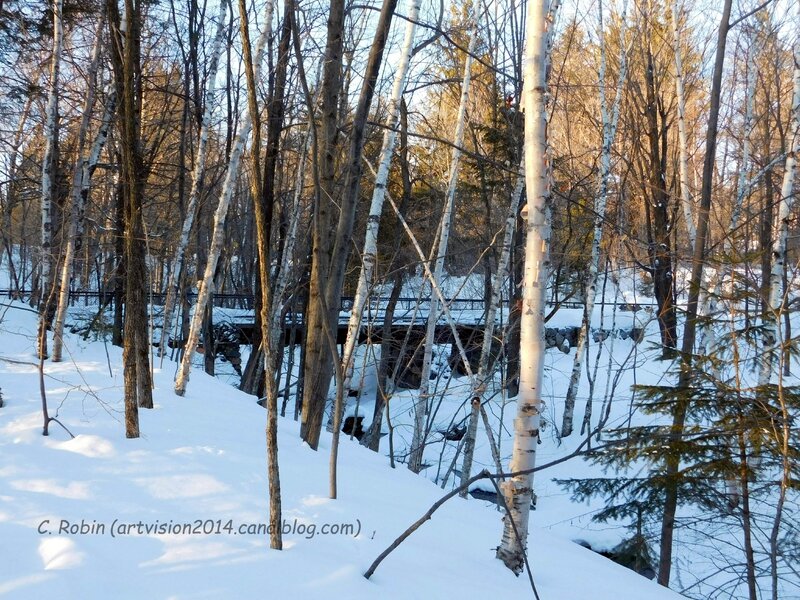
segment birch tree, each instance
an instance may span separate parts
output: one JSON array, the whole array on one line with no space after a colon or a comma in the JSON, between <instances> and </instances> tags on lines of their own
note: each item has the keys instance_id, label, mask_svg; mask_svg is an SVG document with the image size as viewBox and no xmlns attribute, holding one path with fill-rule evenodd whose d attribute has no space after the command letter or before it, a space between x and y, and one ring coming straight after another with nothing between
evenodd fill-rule
<instances>
[{"instance_id":1,"label":"birch tree","mask_svg":"<svg viewBox=\"0 0 800 600\"><path fill-rule=\"evenodd\" d=\"M772 254L773 258L770 276L770 291L765 312L763 347L764 352L759 371L759 385L765 385L770 382L774 357L778 344L782 342L778 335L778 318L783 306L783 295L787 293L783 288L783 275L787 252L787 245L792 209L794 205L794 185L796 176L797 162L800 157L800 28L795 24L795 40L793 50L794 69L793 74L793 88L790 129L787 133L787 150L777 218L778 231L773 243ZM797 13L797 22L800 22L800 0L794 2Z\"/></svg>"},{"instance_id":2,"label":"birch tree","mask_svg":"<svg viewBox=\"0 0 800 600\"><path fill-rule=\"evenodd\" d=\"M465 58L459 106L457 113L448 183L442 216L431 285L436 286L440 285L443 279L445 262L449 241L464 133L471 78L471 68L477 40L477 20L472 29ZM414 408L414 426L408 468L417 473L421 468L425 442L424 438L425 420L429 398L435 328L439 317L439 300L432 294L429 304L429 311L424 342L424 350L420 389Z\"/></svg>"},{"instance_id":3,"label":"birch tree","mask_svg":"<svg viewBox=\"0 0 800 600\"><path fill-rule=\"evenodd\" d=\"M225 16L229 0L223 0L220 5L216 31L212 46L207 87L204 102L204 108L198 142L198 146L192 176L192 186L180 235L174 254L167 284L167 294L164 308L161 339L159 345L159 354L163 358L168 344L177 298L180 292L180 280L182 273L186 250L197 210L197 204L204 187L205 168L208 151L208 139L214 112L216 83L219 60L226 33Z\"/></svg>"},{"instance_id":4,"label":"birch tree","mask_svg":"<svg viewBox=\"0 0 800 600\"><path fill-rule=\"evenodd\" d=\"M380 222L396 138L399 119L400 106L407 79L421 0L412 0L405 31L404 39L387 110L387 118L377 172L368 217L362 253L362 261L357 288L349 320L342 361L345 376L343 388L348 390L353 374L353 353L357 342L363 312L371 289L374 284L374 275L377 258L377 247Z\"/></svg>"},{"instance_id":5,"label":"birch tree","mask_svg":"<svg viewBox=\"0 0 800 600\"><path fill-rule=\"evenodd\" d=\"M252 120L250 111L245 111L240 118L237 132L233 145L213 222L212 241L191 322L189 334L185 343L185 350L179 367L174 389L177 395L184 396L188 382L194 351L199 340L204 314L213 293L214 276L224 242L225 223L231 199L239 172L242 154L252 128ZM260 80L262 58L270 34L274 0L268 0L265 9L264 29L257 40L253 62L255 81Z\"/></svg>"},{"instance_id":6,"label":"birch tree","mask_svg":"<svg viewBox=\"0 0 800 600\"><path fill-rule=\"evenodd\" d=\"M88 156L83 156L97 88L97 78L102 46L102 32L103 20L98 25L89 68L87 72L87 92L78 134L75 162L72 175L69 209L69 220L62 265L58 301L53 328L53 347L52 362L60 362L62 358L63 339L62 339L72 277L74 257L76 249L78 227L83 218L85 201L88 194L91 176L94 171L107 138L115 103L115 94L113 90L109 90L100 125Z\"/></svg>"},{"instance_id":7,"label":"birch tree","mask_svg":"<svg viewBox=\"0 0 800 600\"><path fill-rule=\"evenodd\" d=\"M544 0L530 0L527 9L523 101L525 117L525 168L527 204L523 210L527 236L525 245L520 350L520 378L512 455L510 470L525 472L509 478L503 485L507 512L504 518L504 530L496 556L517 575L523 568L528 536L528 524L537 444L538 440L543 388L545 347L544 329L545 290L549 268L550 212L551 202L546 124L546 106L547 20Z\"/></svg>"},{"instance_id":8,"label":"birch tree","mask_svg":"<svg viewBox=\"0 0 800 600\"><path fill-rule=\"evenodd\" d=\"M585 293L584 315L576 346L576 352L566 397L561 430L562 438L571 435L573 428L574 410L585 354L586 343L590 332L591 322L597 290L601 245L602 241L611 174L611 154L618 125L622 95L627 73L627 65L623 28L620 33L620 50L619 61L620 69L617 82L614 102L609 112L606 88L606 47L603 26L603 1L598 1L600 32L600 50L599 89L603 140L601 152L599 184L594 206L594 220L591 253L586 278L584 283ZM624 27L628 2L624 2L621 21Z\"/></svg>"},{"instance_id":9,"label":"birch tree","mask_svg":"<svg viewBox=\"0 0 800 600\"><path fill-rule=\"evenodd\" d=\"M500 303L502 288L507 277L514 232L516 228L520 200L525 182L524 163L523 157L519 175L511 195L505 224L500 256L495 274L492 281L490 302L487 308L478 370L471 393L471 409L469 423L465 434L464 455L461 472L461 485L464 486L470 477L476 440L478 423L489 379L492 344L494 337L495 320ZM466 497L468 488L464 487L460 495Z\"/></svg>"},{"instance_id":10,"label":"birch tree","mask_svg":"<svg viewBox=\"0 0 800 600\"><path fill-rule=\"evenodd\" d=\"M53 0L52 6L53 16L53 38L49 85L45 117L45 149L42 163L40 207L41 213L40 286L44 301L40 306L39 340L38 351L40 357L45 358L47 354L47 330L49 326L49 315L52 291L50 286L52 263L52 207L56 161L56 151L58 131L58 103L60 67L63 44L63 27L62 18L63 0Z\"/></svg>"}]
</instances>

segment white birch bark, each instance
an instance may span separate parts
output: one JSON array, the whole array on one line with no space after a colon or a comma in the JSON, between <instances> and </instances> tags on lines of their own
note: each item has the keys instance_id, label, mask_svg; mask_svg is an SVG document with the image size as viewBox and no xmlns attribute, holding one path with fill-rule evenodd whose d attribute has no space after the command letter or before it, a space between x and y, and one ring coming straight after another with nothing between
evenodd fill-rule
<instances>
[{"instance_id":1,"label":"white birch bark","mask_svg":"<svg viewBox=\"0 0 800 600\"><path fill-rule=\"evenodd\" d=\"M470 419L465 436L464 455L461 472L461 485L463 486L469 478L471 473L479 417L488 382L489 369L496 314L499 307L502 288L507 277L512 243L518 215L519 203L524 185L524 158L512 193L506 219L500 257L492 283L490 302L487 311L477 375L474 380L471 393L472 401ZM459 495L466 497L468 491L466 487ZM491 430L487 428L487 432L491 435Z\"/></svg>"},{"instance_id":2,"label":"white birch bark","mask_svg":"<svg viewBox=\"0 0 800 600\"><path fill-rule=\"evenodd\" d=\"M510 466L511 472L526 471L507 480L503 485L508 512L504 518L504 529L497 556L513 573L520 573L525 563L530 505L533 488L533 473L539 432L543 385L545 348L544 327L545 291L549 266L550 223L547 218L549 205L552 201L549 188L549 168L546 126L546 95L547 27L545 15L545 0L529 0L527 9L526 44L524 61L525 163L527 206L523 210L527 232L524 264L520 354L520 379L512 457Z\"/></svg>"},{"instance_id":3,"label":"white birch bark","mask_svg":"<svg viewBox=\"0 0 800 600\"><path fill-rule=\"evenodd\" d=\"M786 255L791 211L794 204L794 182L796 175L798 156L800 152L800 35L794 42L793 58L794 62L792 107L791 114L791 126L787 137L788 145L781 191L778 218L778 232L773 244L772 254L773 258L770 276L770 292L766 308L767 314L764 325L765 331L763 345L765 355L762 360L759 375L759 385L764 385L770 382L775 351L779 351L782 343L778 338L778 317L782 308L784 291L782 277ZM800 21L800 0L796 0L797 18Z\"/></svg>"},{"instance_id":4,"label":"white birch bark","mask_svg":"<svg viewBox=\"0 0 800 600\"><path fill-rule=\"evenodd\" d=\"M421 1L413 0L411 6L406 24L405 36L388 106L386 127L369 211L362 255L362 263L355 297L349 320L346 340L342 360L343 370L345 374L343 388L348 391L353 375L353 354L357 342L363 311L374 281L374 273L377 257L377 243L381 216L397 132L401 99L405 89Z\"/></svg>"},{"instance_id":5,"label":"white birch bark","mask_svg":"<svg viewBox=\"0 0 800 600\"><path fill-rule=\"evenodd\" d=\"M176 378L174 390L177 395L183 396L188 383L192 360L200 335L204 313L213 292L214 276L224 240L225 221L238 174L241 157L252 127L250 111L246 109L240 117L238 129L231 153L217 208L215 212L211 246L193 315L182 358ZM270 36L274 0L268 0L265 9L264 29L257 40L254 59L254 73L256 82L260 79L262 60L267 40Z\"/></svg>"},{"instance_id":6,"label":"white birch bark","mask_svg":"<svg viewBox=\"0 0 800 600\"><path fill-rule=\"evenodd\" d=\"M83 211L81 204L81 192L83 188L83 179L88 160L83 156L95 98L102 42L102 31L103 19L98 24L87 76L87 90L81 122L79 128L75 162L72 176L69 213L69 224L66 238L61 272L58 302L53 327L53 350L51 361L60 362L62 358L63 341L62 337L69 296L77 228L77 222Z\"/></svg>"},{"instance_id":7,"label":"white birch bark","mask_svg":"<svg viewBox=\"0 0 800 600\"><path fill-rule=\"evenodd\" d=\"M52 212L53 172L55 165L55 150L58 132L58 100L60 65L63 43L63 33L62 16L63 0L52 0L53 18L53 40L50 77L45 117L45 147L42 165L40 207L41 217L40 281L41 299L44 301L40 326L43 330L40 334L39 353L42 358L46 353L46 337L48 296L51 291L50 286L52 262Z\"/></svg>"},{"instance_id":8,"label":"white birch bark","mask_svg":"<svg viewBox=\"0 0 800 600\"><path fill-rule=\"evenodd\" d=\"M678 116L679 152L679 176L682 206L689 240L690 248L694 248L696 236L696 228L694 220L692 200L689 186L688 141L685 119L685 91L678 19L677 0L670 0L671 24L674 48L674 59L676 71L675 79L677 100Z\"/></svg>"},{"instance_id":9,"label":"white birch bark","mask_svg":"<svg viewBox=\"0 0 800 600\"><path fill-rule=\"evenodd\" d=\"M601 246L611 171L611 153L617 129L623 88L627 75L627 56L624 43L624 28L621 35L619 62L620 68L612 110L609 112L606 90L606 48L603 29L603 5L601 0L599 7L600 39L600 52L599 89L603 138L600 165L599 187L594 206L594 225L590 259L585 284L586 295L584 315L576 346L576 352L566 397L560 437L568 437L573 432L574 408L586 353L585 349L590 330L597 289ZM622 19L623 27L626 19L627 1L623 4Z\"/></svg>"},{"instance_id":10,"label":"white birch bark","mask_svg":"<svg viewBox=\"0 0 800 600\"><path fill-rule=\"evenodd\" d=\"M465 127L467 104L469 97L472 59L477 39L477 22L472 29L465 60L460 101L457 115L449 177L434 270L432 284L440 284L443 278L445 257L447 253L459 167ZM424 431L426 410L429 395L434 336L439 314L439 306L438 299L432 293L431 298L425 338L420 390L414 409L414 427L408 469L418 473L421 467L424 448Z\"/></svg>"},{"instance_id":11,"label":"white birch bark","mask_svg":"<svg viewBox=\"0 0 800 600\"><path fill-rule=\"evenodd\" d=\"M216 75L226 29L225 20L228 1L223 0L220 5L216 32L212 47L207 87L204 102L204 109L199 136L198 147L192 175L192 186L178 243L174 254L167 284L167 288L159 347L159 356L163 359L167 348L176 302L180 289L180 281L186 250L194 220L198 201L202 192L208 146L209 131L212 126L212 120L215 104Z\"/></svg>"}]
</instances>

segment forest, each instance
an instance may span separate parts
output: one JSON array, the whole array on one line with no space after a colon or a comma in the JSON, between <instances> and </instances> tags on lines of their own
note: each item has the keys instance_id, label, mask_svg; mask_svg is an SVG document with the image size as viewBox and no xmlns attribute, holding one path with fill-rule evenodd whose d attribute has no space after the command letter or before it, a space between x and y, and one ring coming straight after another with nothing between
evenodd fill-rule
<instances>
[{"instance_id":1,"label":"forest","mask_svg":"<svg viewBox=\"0 0 800 600\"><path fill-rule=\"evenodd\" d=\"M0 0L0 498L0 544L16 555L0 567L0 593L15 597L261 597L445 598L519 595L550 600L672 598L771 600L800 598L800 208L795 204L800 153L800 0ZM106 524L139 523L108 540Z\"/></svg>"}]
</instances>

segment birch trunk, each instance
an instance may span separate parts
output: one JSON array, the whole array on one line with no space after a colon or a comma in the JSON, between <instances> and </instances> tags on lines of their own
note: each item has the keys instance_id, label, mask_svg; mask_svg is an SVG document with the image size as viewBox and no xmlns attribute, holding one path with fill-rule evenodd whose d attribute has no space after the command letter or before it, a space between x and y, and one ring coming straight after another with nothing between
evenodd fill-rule
<instances>
[{"instance_id":1,"label":"birch trunk","mask_svg":"<svg viewBox=\"0 0 800 600\"><path fill-rule=\"evenodd\" d=\"M477 39L477 22L472 30L465 60L460 101L457 116L449 178L445 201L432 281L431 285L440 285L443 278L445 257L447 253L459 167L465 127L467 105L471 80L471 67ZM431 293L430 305L425 338L420 390L414 409L414 427L408 469L418 473L421 468L424 450L424 426L429 390L435 329L439 314L439 300Z\"/></svg>"},{"instance_id":2,"label":"birch trunk","mask_svg":"<svg viewBox=\"0 0 800 600\"><path fill-rule=\"evenodd\" d=\"M362 314L374 282L374 274L377 257L377 243L381 216L397 132L401 99L405 89L421 1L413 0L407 20L404 40L387 111L388 114L377 174L375 180L362 253L362 264L349 322L342 360L345 376L343 389L348 390L353 376L353 354L358 338Z\"/></svg>"},{"instance_id":3,"label":"birch trunk","mask_svg":"<svg viewBox=\"0 0 800 600\"><path fill-rule=\"evenodd\" d=\"M41 239L40 262L40 279L39 286L44 304L40 305L40 330L38 351L40 358L47 358L47 340L46 331L49 326L49 315L51 290L52 246L52 207L54 170L56 166L56 148L58 132L58 100L60 65L63 43L63 35L62 16L63 0L53 0L52 6L53 14L53 38L50 79L45 117L45 147L42 165L41 182Z\"/></svg>"},{"instance_id":4,"label":"birch trunk","mask_svg":"<svg viewBox=\"0 0 800 600\"><path fill-rule=\"evenodd\" d=\"M167 348L177 298L179 294L184 258L195 216L197 203L202 192L208 146L208 140L215 104L216 75L226 30L225 18L228 1L223 0L220 6L216 32L211 52L208 81L204 103L204 109L199 136L198 147L192 177L192 186L180 235L173 258L167 285L167 294L165 302L161 338L159 344L159 356L163 358Z\"/></svg>"},{"instance_id":5,"label":"birch trunk","mask_svg":"<svg viewBox=\"0 0 800 600\"><path fill-rule=\"evenodd\" d=\"M474 454L478 423L486 390L494 331L496 314L499 307L502 288L507 276L513 238L519 210L519 203L525 182L524 167L522 162L515 186L512 192L510 204L508 210L500 256L495 274L491 286L491 296L486 315L481 352L478 369L471 394L472 400L470 419L465 437L464 454L461 473L461 483L463 487L470 476ZM465 487L459 495L466 497L468 491ZM491 432L487 427L487 432Z\"/></svg>"},{"instance_id":6,"label":"birch trunk","mask_svg":"<svg viewBox=\"0 0 800 600\"><path fill-rule=\"evenodd\" d=\"M603 5L601 0L599 4L600 42L600 56L599 87L603 137L601 157L599 189L594 205L594 226L589 267L584 285L586 292L584 315L576 346L576 352L566 397L560 437L568 437L573 432L574 410L585 354L586 343L590 332L591 322L597 289L600 255L611 171L611 153L617 129L623 88L627 73L627 62L624 44L621 39L619 60L620 68L612 110L609 114L606 90L606 49L603 28ZM623 4L622 20L623 26L626 18L627 1ZM624 29L620 34L624 36Z\"/></svg>"},{"instance_id":7,"label":"birch trunk","mask_svg":"<svg viewBox=\"0 0 800 600\"><path fill-rule=\"evenodd\" d=\"M193 355L199 339L204 313L213 292L214 275L224 240L225 221L238 174L243 151L252 127L252 119L249 111L245 111L240 118L238 129L231 153L217 208L215 212L211 247L205 269L184 350L175 383L175 393L180 396L184 395L188 383ZM257 41L254 60L254 70L255 80L259 82L263 54L270 31L274 4L273 0L268 0L265 10L266 14L264 28Z\"/></svg>"},{"instance_id":8,"label":"birch trunk","mask_svg":"<svg viewBox=\"0 0 800 600\"><path fill-rule=\"evenodd\" d=\"M96 93L97 80L102 44L102 28L103 24L102 19L98 25L87 76L88 86L78 137L75 163L72 177L70 198L71 202L68 231L66 235L58 301L53 328L53 345L52 362L60 362L62 358L64 324L68 302L75 250L75 241L79 221L83 215L82 193L84 185L84 178L88 180L90 176L88 172L97 162L96 157L93 166L89 164L92 157L84 158L83 155ZM106 121L105 116L97 136L100 140ZM106 126L103 142L108 131ZM86 180L87 192L89 182ZM93 143L92 152L96 148Z\"/></svg>"},{"instance_id":9,"label":"birch trunk","mask_svg":"<svg viewBox=\"0 0 800 600\"><path fill-rule=\"evenodd\" d=\"M690 246L694 248L696 236L696 230L693 213L691 194L689 186L688 141L685 119L685 95L682 60L680 45L680 37L677 6L677 0L671 0L670 5L672 19L671 23L674 48L674 57L676 72L675 76L678 115L679 153L679 176L681 195L681 200Z\"/></svg>"},{"instance_id":10,"label":"birch trunk","mask_svg":"<svg viewBox=\"0 0 800 600\"><path fill-rule=\"evenodd\" d=\"M764 352L759 373L759 386L770 383L776 346L783 343L778 336L778 317L783 305L783 296L786 292L782 285L782 276L786 259L791 210L794 204L794 183L796 175L798 156L800 152L800 36L795 41L793 54L794 60L792 109L791 126L787 136L788 144L778 212L778 232L773 244L772 254L773 258L770 275L770 291L765 312L763 348ZM800 0L796 0L795 5L800 19Z\"/></svg>"},{"instance_id":11,"label":"birch trunk","mask_svg":"<svg viewBox=\"0 0 800 600\"><path fill-rule=\"evenodd\" d=\"M550 213L549 169L546 127L546 99L547 25L545 15L545 0L529 0L527 9L526 44L524 63L525 165L527 205L523 211L527 231L524 266L520 355L520 379L512 457L510 471L531 471L509 479L503 485L508 512L504 518L504 529L497 556L514 573L519 574L523 569L527 544L529 515L537 444L541 411L545 353L544 326L545 292L549 261L550 224L547 218Z\"/></svg>"}]
</instances>

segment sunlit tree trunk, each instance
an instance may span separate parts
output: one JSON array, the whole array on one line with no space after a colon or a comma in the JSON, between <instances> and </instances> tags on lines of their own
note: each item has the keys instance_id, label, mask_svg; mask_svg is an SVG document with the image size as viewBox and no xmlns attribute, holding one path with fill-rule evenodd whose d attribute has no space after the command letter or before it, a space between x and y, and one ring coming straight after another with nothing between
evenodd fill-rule
<instances>
[{"instance_id":1,"label":"sunlit tree trunk","mask_svg":"<svg viewBox=\"0 0 800 600\"><path fill-rule=\"evenodd\" d=\"M334 344L330 344L338 327L338 317L347 260L350 253L355 215L359 193L367 122L396 6L398 0L383 0L364 71L364 79L353 116L347 156L343 166L344 178L341 194L336 190L334 153L339 125L335 118L340 111L335 107L341 87L340 75L328 72L341 62L341 36L344 7L337 1L331 3L322 92L322 123L319 149L320 183L315 210L313 256L306 342L305 384L302 410L301 437L314 449L318 446L331 379L340 366L333 363L340 360ZM337 422L342 414L343 380L337 376L337 398L334 405L334 426L330 463L331 498L336 496L335 489L339 428ZM336 197L340 198L338 205L338 218L334 227L333 214Z\"/></svg>"},{"instance_id":2,"label":"sunlit tree trunk","mask_svg":"<svg viewBox=\"0 0 800 600\"><path fill-rule=\"evenodd\" d=\"M121 17L116 0L108 0L106 4L107 16L112 44L111 53L117 91L121 155L122 159L121 178L124 229L125 309L123 348L126 436L132 439L139 436L138 407L152 408L152 384L150 375L149 352L146 339L147 319L145 297L146 278L144 232L142 216L145 178L140 135L142 91L140 59L141 6L133 0L125 0L123 13Z\"/></svg>"},{"instance_id":3,"label":"sunlit tree trunk","mask_svg":"<svg viewBox=\"0 0 800 600\"><path fill-rule=\"evenodd\" d=\"M88 88L79 132L71 186L68 231L66 235L58 301L53 328L53 345L52 362L58 362L62 359L63 331L68 303L79 224L82 221L91 178L108 135L115 104L115 93L111 90L107 98L100 126L88 156L83 157L97 86L97 77L102 45L102 31L103 21L98 24L92 57L88 71Z\"/></svg>"},{"instance_id":4,"label":"sunlit tree trunk","mask_svg":"<svg viewBox=\"0 0 800 600\"><path fill-rule=\"evenodd\" d=\"M547 28L545 0L529 0L527 12L523 102L525 115L525 170L527 206L523 209L527 232L524 266L520 354L520 378L512 455L510 471L531 471L510 478L503 485L508 511L504 518L504 529L497 556L513 573L520 573L523 569L527 543L529 515L537 444L538 440L543 388L545 350L544 327L545 290L549 268L550 216L549 207L551 203L546 125L546 96Z\"/></svg>"}]
</instances>

